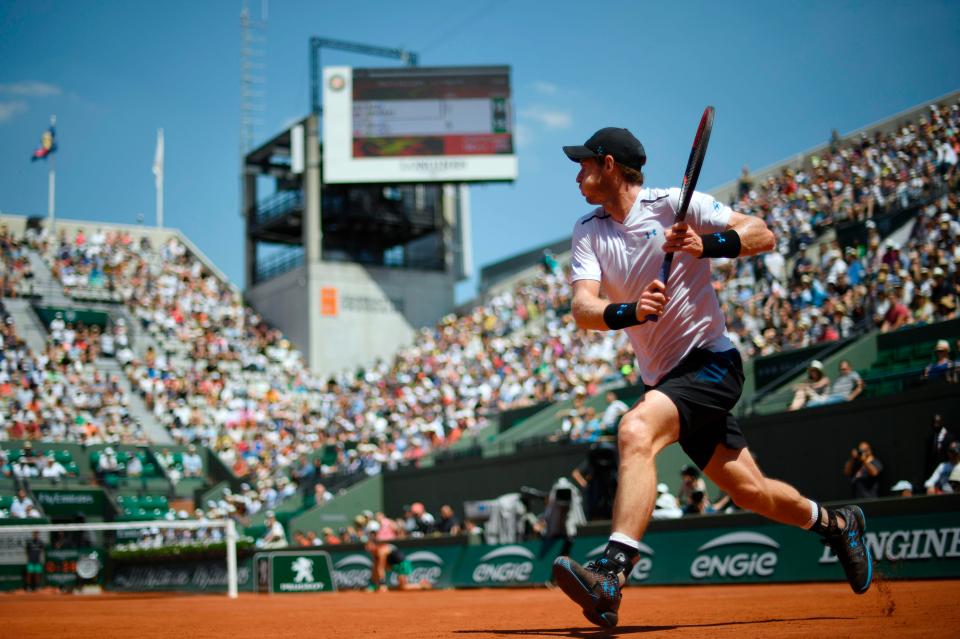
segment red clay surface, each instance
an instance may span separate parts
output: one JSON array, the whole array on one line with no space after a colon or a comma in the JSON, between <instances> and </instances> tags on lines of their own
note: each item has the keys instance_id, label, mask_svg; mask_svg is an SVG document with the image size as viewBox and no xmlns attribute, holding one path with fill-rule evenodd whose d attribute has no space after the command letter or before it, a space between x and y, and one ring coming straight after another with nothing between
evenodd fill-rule
<instances>
[{"instance_id":1,"label":"red clay surface","mask_svg":"<svg viewBox=\"0 0 960 639\"><path fill-rule=\"evenodd\" d=\"M592 627L560 592L544 589L472 590L369 594L356 592L331 594L243 595L236 602L218 595L113 594L82 596L53 594L13 594L0 596L0 637L141 638L342 638L447 637L465 639L516 637L727 637L880 638L960 636L960 581L902 581L876 583L866 595L854 596L845 584L820 584L757 586L639 587L626 589L618 628L608 633Z\"/></svg>"}]
</instances>

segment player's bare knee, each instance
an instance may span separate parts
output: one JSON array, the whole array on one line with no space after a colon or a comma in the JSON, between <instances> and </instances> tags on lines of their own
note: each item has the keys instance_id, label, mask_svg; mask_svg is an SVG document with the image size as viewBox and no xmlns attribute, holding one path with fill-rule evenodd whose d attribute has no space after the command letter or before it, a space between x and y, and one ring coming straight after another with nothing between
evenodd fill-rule
<instances>
[{"instance_id":1,"label":"player's bare knee","mask_svg":"<svg viewBox=\"0 0 960 639\"><path fill-rule=\"evenodd\" d=\"M654 446L655 438L651 425L642 416L635 414L626 414L621 420L618 430L618 441L621 457L639 456L652 458L655 454Z\"/></svg>"}]
</instances>

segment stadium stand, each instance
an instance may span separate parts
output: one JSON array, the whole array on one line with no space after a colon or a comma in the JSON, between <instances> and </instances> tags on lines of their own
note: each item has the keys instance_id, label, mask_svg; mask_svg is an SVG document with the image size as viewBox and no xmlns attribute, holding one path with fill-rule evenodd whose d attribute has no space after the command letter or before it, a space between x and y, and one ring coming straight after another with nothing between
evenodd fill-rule
<instances>
[{"instance_id":1,"label":"stadium stand","mask_svg":"<svg viewBox=\"0 0 960 639\"><path fill-rule=\"evenodd\" d=\"M217 515L229 513L260 526L266 511L276 509L289 518L312 504L309 466L334 491L342 478L366 476L424 459L438 451L463 449L479 435L495 438L498 414L511 409L546 405L529 427L508 430L511 442L561 431L557 411L582 394L598 414L604 407L597 396L605 388L637 384L630 348L622 333L578 332L569 313L571 292L561 258L541 261L536 273L421 331L412 346L366 368L321 379L310 373L294 346L262 320L205 258L174 236L162 239L120 228L77 228L54 239L30 229L22 239L0 228L1 281L4 297L31 295L35 269L47 268L60 284L63 305L35 309L48 332L43 350L28 348L8 314L0 328L5 355L0 365L0 414L7 418L4 436L86 446L69 456L78 477L92 478L107 444L115 449L119 471L100 474L100 482L117 495L118 517L169 517L172 498L195 500ZM780 237L779 251L759 259L716 262L714 285L728 318L728 333L748 359L917 324L933 324L956 318L960 279L957 153L960 109L953 103L931 106L927 115L896 130L832 139L829 148L755 184L745 171L732 198L735 209L764 218ZM888 375L914 375L933 342L879 348L876 360L864 373L869 397L901 390ZM191 445L209 448L233 476L214 494L205 453L198 474L187 472L183 460ZM108 317L108 321L67 322L62 312L93 306ZM148 422L160 423L174 444L137 448L150 442ZM833 230L851 224L863 225L863 241L841 242ZM908 220L904 229L883 235L875 222L892 217ZM125 471L134 456L140 469L131 477ZM142 400L146 413L138 418L134 404ZM571 431L580 439L583 425Z\"/></svg>"}]
</instances>

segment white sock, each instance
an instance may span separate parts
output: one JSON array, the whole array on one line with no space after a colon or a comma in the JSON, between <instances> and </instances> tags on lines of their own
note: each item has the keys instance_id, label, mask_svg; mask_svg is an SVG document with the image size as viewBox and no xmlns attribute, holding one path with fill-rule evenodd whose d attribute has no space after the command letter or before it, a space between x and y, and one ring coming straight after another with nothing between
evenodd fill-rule
<instances>
[{"instance_id":1,"label":"white sock","mask_svg":"<svg viewBox=\"0 0 960 639\"><path fill-rule=\"evenodd\" d=\"M815 526L819 517L820 511L820 507L817 503L812 500L806 500L809 502L811 510L810 517L806 525L803 526L805 529L810 530Z\"/></svg>"},{"instance_id":2,"label":"white sock","mask_svg":"<svg viewBox=\"0 0 960 639\"><path fill-rule=\"evenodd\" d=\"M610 542L614 542L631 548L637 551L639 551L640 546L639 541L619 532L615 532L610 535L609 540Z\"/></svg>"}]
</instances>

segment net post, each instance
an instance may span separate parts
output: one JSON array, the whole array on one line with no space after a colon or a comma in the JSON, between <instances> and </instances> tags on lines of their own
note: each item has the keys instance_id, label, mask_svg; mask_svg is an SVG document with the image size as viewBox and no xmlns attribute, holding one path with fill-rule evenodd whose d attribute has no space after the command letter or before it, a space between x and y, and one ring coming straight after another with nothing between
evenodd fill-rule
<instances>
[{"instance_id":1,"label":"net post","mask_svg":"<svg viewBox=\"0 0 960 639\"><path fill-rule=\"evenodd\" d=\"M238 586L237 563L236 547L237 535L236 524L233 519L227 519L225 535L226 537L228 593L228 598L235 599L238 597Z\"/></svg>"}]
</instances>

